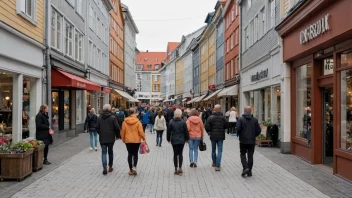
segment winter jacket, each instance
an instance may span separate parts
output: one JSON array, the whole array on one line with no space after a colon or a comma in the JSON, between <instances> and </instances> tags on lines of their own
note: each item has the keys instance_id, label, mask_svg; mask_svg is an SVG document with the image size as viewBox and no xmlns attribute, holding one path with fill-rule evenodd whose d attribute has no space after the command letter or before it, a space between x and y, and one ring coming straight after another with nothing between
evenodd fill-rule
<instances>
[{"instance_id":1,"label":"winter jacket","mask_svg":"<svg viewBox=\"0 0 352 198\"><path fill-rule=\"evenodd\" d=\"M229 122L237 122L237 112L235 111L231 111L230 114L229 118Z\"/></svg>"},{"instance_id":2,"label":"winter jacket","mask_svg":"<svg viewBox=\"0 0 352 198\"><path fill-rule=\"evenodd\" d=\"M253 117L251 113L244 113L238 120L236 127L237 132L239 135L239 139L240 143L245 144L255 144L256 142L256 137L261 133L261 129L260 127L257 119Z\"/></svg>"},{"instance_id":3,"label":"winter jacket","mask_svg":"<svg viewBox=\"0 0 352 198\"><path fill-rule=\"evenodd\" d=\"M204 134L204 127L201 118L198 116L192 116L190 117L189 117L186 123L187 123L187 127L189 132L189 137L192 138L203 138Z\"/></svg>"},{"instance_id":4,"label":"winter jacket","mask_svg":"<svg viewBox=\"0 0 352 198\"><path fill-rule=\"evenodd\" d=\"M164 116L160 116L162 117L160 119L158 115L155 120L154 126L154 130L159 131L164 131L166 128L166 120L165 120Z\"/></svg>"},{"instance_id":5,"label":"winter jacket","mask_svg":"<svg viewBox=\"0 0 352 198\"><path fill-rule=\"evenodd\" d=\"M126 118L122 125L121 136L122 141L125 143L141 143L141 138L144 142L146 139L142 125L139 120L138 118L130 116L131 117Z\"/></svg>"},{"instance_id":6,"label":"winter jacket","mask_svg":"<svg viewBox=\"0 0 352 198\"><path fill-rule=\"evenodd\" d=\"M142 115L142 124L150 124L150 113L151 112L147 111Z\"/></svg>"},{"instance_id":7,"label":"winter jacket","mask_svg":"<svg viewBox=\"0 0 352 198\"><path fill-rule=\"evenodd\" d=\"M96 126L98 117L94 114L89 113L86 118L84 126L84 130L86 131L86 130L91 132L96 131Z\"/></svg>"},{"instance_id":8,"label":"winter jacket","mask_svg":"<svg viewBox=\"0 0 352 198\"><path fill-rule=\"evenodd\" d=\"M155 113L151 111L150 114L150 124L154 124L155 122L156 113Z\"/></svg>"},{"instance_id":9,"label":"winter jacket","mask_svg":"<svg viewBox=\"0 0 352 198\"><path fill-rule=\"evenodd\" d=\"M120 127L115 116L114 116L112 112L108 111L103 111L100 115L97 122L96 129L99 135L99 139L100 143L104 144L107 143L114 143L116 138L119 138L120 136Z\"/></svg>"},{"instance_id":10,"label":"winter jacket","mask_svg":"<svg viewBox=\"0 0 352 198\"><path fill-rule=\"evenodd\" d=\"M214 112L207 120L206 125L205 123L205 128L209 135L211 140L225 140L225 129L229 128L229 123L223 115L223 113L219 112Z\"/></svg>"},{"instance_id":11,"label":"winter jacket","mask_svg":"<svg viewBox=\"0 0 352 198\"><path fill-rule=\"evenodd\" d=\"M49 120L47 113L38 113L36 116L35 120L36 126L36 139L39 140L43 141L45 145L49 145L53 143L53 140L51 134L49 134L50 127Z\"/></svg>"},{"instance_id":12,"label":"winter jacket","mask_svg":"<svg viewBox=\"0 0 352 198\"><path fill-rule=\"evenodd\" d=\"M169 123L174 117L174 111L171 109L170 108L167 112L166 118L166 122Z\"/></svg>"},{"instance_id":13,"label":"winter jacket","mask_svg":"<svg viewBox=\"0 0 352 198\"><path fill-rule=\"evenodd\" d=\"M185 144L185 142L189 140L189 135L186 123L180 118L175 118L170 121L167 131L167 141L172 142L170 143L174 145L179 144Z\"/></svg>"}]
</instances>

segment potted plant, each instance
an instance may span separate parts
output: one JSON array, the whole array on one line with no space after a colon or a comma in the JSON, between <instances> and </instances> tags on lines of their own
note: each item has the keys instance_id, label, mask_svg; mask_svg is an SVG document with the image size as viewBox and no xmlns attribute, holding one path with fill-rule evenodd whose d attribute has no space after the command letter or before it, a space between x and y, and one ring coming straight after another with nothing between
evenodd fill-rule
<instances>
[{"instance_id":1,"label":"potted plant","mask_svg":"<svg viewBox=\"0 0 352 198\"><path fill-rule=\"evenodd\" d=\"M3 143L0 148L0 161L1 165L0 174L0 178L1 180L6 179L16 179L19 181L23 180L24 178L32 173L32 160L33 148L32 144L29 143L25 141L22 141L12 145L11 146L6 143Z\"/></svg>"},{"instance_id":2,"label":"potted plant","mask_svg":"<svg viewBox=\"0 0 352 198\"><path fill-rule=\"evenodd\" d=\"M44 160L44 150L45 146L43 142L39 140L29 140L28 142L32 145L34 149L33 152L33 167L32 167L35 172L41 169L42 169Z\"/></svg>"},{"instance_id":3,"label":"potted plant","mask_svg":"<svg viewBox=\"0 0 352 198\"><path fill-rule=\"evenodd\" d=\"M264 131L266 135L265 135L267 139L268 137L268 132L270 131L272 124L272 122L270 118L269 117L266 121L262 121L262 127L263 125L262 130L262 134L263 132Z\"/></svg>"}]
</instances>

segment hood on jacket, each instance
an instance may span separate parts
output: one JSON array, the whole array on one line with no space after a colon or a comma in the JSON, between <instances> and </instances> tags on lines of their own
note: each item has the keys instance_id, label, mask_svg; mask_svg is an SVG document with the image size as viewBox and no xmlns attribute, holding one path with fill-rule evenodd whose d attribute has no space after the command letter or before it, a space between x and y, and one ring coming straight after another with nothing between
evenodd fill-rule
<instances>
[{"instance_id":1,"label":"hood on jacket","mask_svg":"<svg viewBox=\"0 0 352 198\"><path fill-rule=\"evenodd\" d=\"M91 119L94 115L95 114L89 113L88 112L88 117Z\"/></svg>"},{"instance_id":2,"label":"hood on jacket","mask_svg":"<svg viewBox=\"0 0 352 198\"><path fill-rule=\"evenodd\" d=\"M128 124L129 125L133 125L140 121L137 117L129 117L125 118L124 122Z\"/></svg>"},{"instance_id":3,"label":"hood on jacket","mask_svg":"<svg viewBox=\"0 0 352 198\"><path fill-rule=\"evenodd\" d=\"M194 124L200 124L198 123L202 122L201 118L198 116L192 116L187 119Z\"/></svg>"},{"instance_id":4,"label":"hood on jacket","mask_svg":"<svg viewBox=\"0 0 352 198\"><path fill-rule=\"evenodd\" d=\"M222 116L224 114L221 112L213 112L212 115L218 115Z\"/></svg>"},{"instance_id":5,"label":"hood on jacket","mask_svg":"<svg viewBox=\"0 0 352 198\"><path fill-rule=\"evenodd\" d=\"M172 119L174 120L172 121L183 121L181 118L177 117Z\"/></svg>"},{"instance_id":6,"label":"hood on jacket","mask_svg":"<svg viewBox=\"0 0 352 198\"><path fill-rule=\"evenodd\" d=\"M251 113L247 113L247 112L242 115L242 116L248 120L252 119L253 117Z\"/></svg>"},{"instance_id":7,"label":"hood on jacket","mask_svg":"<svg viewBox=\"0 0 352 198\"><path fill-rule=\"evenodd\" d=\"M101 115L102 119L104 119L104 120L108 118L112 115L112 112L108 111L103 111Z\"/></svg>"}]
</instances>

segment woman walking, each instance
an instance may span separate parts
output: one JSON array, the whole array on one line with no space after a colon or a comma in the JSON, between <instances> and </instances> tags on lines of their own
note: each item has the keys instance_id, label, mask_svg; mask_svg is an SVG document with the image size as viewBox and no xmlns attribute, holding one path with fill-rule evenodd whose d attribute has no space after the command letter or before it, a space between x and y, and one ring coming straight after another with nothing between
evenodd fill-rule
<instances>
[{"instance_id":1,"label":"woman walking","mask_svg":"<svg viewBox=\"0 0 352 198\"><path fill-rule=\"evenodd\" d=\"M41 105L40 109L35 119L36 125L36 139L39 140L43 141L45 145L44 152L44 163L45 165L49 165L52 164L48 161L47 156L48 158L49 145L53 143L52 135L50 133L51 129L50 128L48 112L48 106L46 105Z\"/></svg>"},{"instance_id":2,"label":"woman walking","mask_svg":"<svg viewBox=\"0 0 352 198\"><path fill-rule=\"evenodd\" d=\"M97 118L96 112L94 108L91 108L90 112L89 113L86 118L85 122L84 127L85 132L89 132L90 136L90 151L92 151L94 147L95 151L97 151L97 143L98 143L96 127L98 116Z\"/></svg>"},{"instance_id":3,"label":"woman walking","mask_svg":"<svg viewBox=\"0 0 352 198\"><path fill-rule=\"evenodd\" d=\"M198 153L198 147L200 143L204 136L204 127L201 119L197 110L192 108L190 116L187 121L187 126L189 133L189 150L190 166L191 168L195 167L196 168L197 167Z\"/></svg>"},{"instance_id":4,"label":"woman walking","mask_svg":"<svg viewBox=\"0 0 352 198\"><path fill-rule=\"evenodd\" d=\"M232 107L230 112L229 121L231 123L232 127L232 134L235 134L236 132L237 115L236 109L235 107Z\"/></svg>"},{"instance_id":5,"label":"woman walking","mask_svg":"<svg viewBox=\"0 0 352 198\"><path fill-rule=\"evenodd\" d=\"M123 123L121 133L121 137L122 141L126 144L126 146L128 153L128 162L130 171L127 173L130 175L137 175L137 171L136 169L138 161L138 153L141 140L146 141L146 138L143 129L142 125L137 117L137 110L134 108L130 108L129 111L129 117L127 117Z\"/></svg>"},{"instance_id":6,"label":"woman walking","mask_svg":"<svg viewBox=\"0 0 352 198\"><path fill-rule=\"evenodd\" d=\"M155 129L157 134L156 139L156 146L157 146L161 147L162 141L162 139L163 133L166 128L166 121L163 115L163 113L164 112L160 111L159 110L158 115L155 119L154 129Z\"/></svg>"},{"instance_id":7,"label":"woman walking","mask_svg":"<svg viewBox=\"0 0 352 198\"><path fill-rule=\"evenodd\" d=\"M180 175L181 176L183 172L182 170L183 156L183 150L185 143L188 143L189 137L188 131L186 123L182 120L182 112L180 109L176 109L175 113L174 114L174 119L171 120L168 127L167 134L167 141L172 144L173 149L174 153L174 162L175 170L174 174L176 175Z\"/></svg>"},{"instance_id":8,"label":"woman walking","mask_svg":"<svg viewBox=\"0 0 352 198\"><path fill-rule=\"evenodd\" d=\"M148 108L146 108L146 109L143 114L143 111L142 114L142 122L143 130L145 133L146 128L150 123L150 112Z\"/></svg>"}]
</instances>

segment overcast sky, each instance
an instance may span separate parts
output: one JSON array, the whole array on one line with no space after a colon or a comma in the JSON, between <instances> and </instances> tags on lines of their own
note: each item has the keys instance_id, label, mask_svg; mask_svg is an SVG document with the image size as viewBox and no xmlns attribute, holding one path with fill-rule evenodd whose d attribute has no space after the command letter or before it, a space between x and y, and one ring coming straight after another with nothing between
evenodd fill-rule
<instances>
[{"instance_id":1,"label":"overcast sky","mask_svg":"<svg viewBox=\"0 0 352 198\"><path fill-rule=\"evenodd\" d=\"M208 13L214 11L217 0L122 0L122 3L128 6L139 30L139 34L137 36L137 46L140 51L166 51L167 42L181 42L182 35L186 35L196 30L206 24L204 22Z\"/></svg>"}]
</instances>

